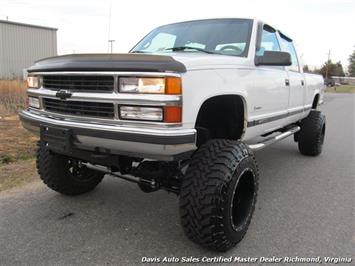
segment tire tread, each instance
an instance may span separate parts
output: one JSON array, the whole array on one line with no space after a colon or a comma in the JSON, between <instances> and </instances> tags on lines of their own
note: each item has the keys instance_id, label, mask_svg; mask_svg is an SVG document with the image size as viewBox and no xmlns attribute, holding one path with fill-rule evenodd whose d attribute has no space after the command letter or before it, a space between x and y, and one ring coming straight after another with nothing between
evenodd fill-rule
<instances>
[{"instance_id":1,"label":"tire tread","mask_svg":"<svg viewBox=\"0 0 355 266\"><path fill-rule=\"evenodd\" d=\"M208 248L220 251L224 251L234 246L244 237L250 222L250 219L245 229L237 240L233 240L227 235L225 226L223 223L223 218L225 194L234 172L241 161L249 157L255 165L256 171L256 191L258 171L254 155L246 144L241 142L222 139L216 139L208 142L200 147L193 157L182 184L180 196L180 210L181 222L187 237L196 243ZM252 212L254 211L255 203L252 207Z\"/></svg>"},{"instance_id":2,"label":"tire tread","mask_svg":"<svg viewBox=\"0 0 355 266\"><path fill-rule=\"evenodd\" d=\"M316 110L312 110L306 118L301 121L301 129L299 132L297 140L298 140L298 147L301 154L311 156L316 156L320 154L322 150L323 141L321 136L323 128L325 125L325 116L321 112Z\"/></svg>"},{"instance_id":3,"label":"tire tread","mask_svg":"<svg viewBox=\"0 0 355 266\"><path fill-rule=\"evenodd\" d=\"M69 195L77 195L93 190L102 180L105 174L85 168L84 172L85 176L89 181L85 182L79 182L75 180L71 177L70 172L66 169L65 165L69 157L63 156L65 155L56 154L45 148L40 141L37 144L37 158L36 163L37 171L41 179L47 186L53 190L62 194Z\"/></svg>"}]
</instances>

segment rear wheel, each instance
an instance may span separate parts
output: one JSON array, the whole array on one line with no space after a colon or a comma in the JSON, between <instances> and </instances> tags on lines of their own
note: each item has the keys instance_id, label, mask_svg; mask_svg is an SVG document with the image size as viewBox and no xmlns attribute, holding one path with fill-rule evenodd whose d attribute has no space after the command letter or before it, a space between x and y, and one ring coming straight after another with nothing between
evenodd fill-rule
<instances>
[{"instance_id":1,"label":"rear wheel","mask_svg":"<svg viewBox=\"0 0 355 266\"><path fill-rule=\"evenodd\" d=\"M256 202L258 186L258 171L255 159L251 151L246 144L240 142L220 139L216 139L203 144L195 154L183 180L180 193L180 213L182 225L187 236L196 243L211 249L221 251L225 251L236 245L244 236L250 223Z\"/></svg>"},{"instance_id":2,"label":"rear wheel","mask_svg":"<svg viewBox=\"0 0 355 266\"><path fill-rule=\"evenodd\" d=\"M37 156L37 169L41 179L51 189L65 195L78 195L92 190L100 183L104 176L104 174L100 172L89 169L84 166L82 166L78 160L62 155L54 153L46 148L39 141L38 145Z\"/></svg>"},{"instance_id":3,"label":"rear wheel","mask_svg":"<svg viewBox=\"0 0 355 266\"><path fill-rule=\"evenodd\" d=\"M297 135L298 146L300 153L304 155L315 156L319 155L321 153L323 144L324 143L326 123L325 116L321 112L316 110L312 110L306 118L301 121L301 129Z\"/></svg>"}]
</instances>

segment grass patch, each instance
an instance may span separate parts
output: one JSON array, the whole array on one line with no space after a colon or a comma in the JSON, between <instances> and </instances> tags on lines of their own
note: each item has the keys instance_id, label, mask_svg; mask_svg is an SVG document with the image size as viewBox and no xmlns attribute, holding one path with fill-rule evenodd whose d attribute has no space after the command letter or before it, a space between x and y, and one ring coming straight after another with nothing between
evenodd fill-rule
<instances>
[{"instance_id":1,"label":"grass patch","mask_svg":"<svg viewBox=\"0 0 355 266\"><path fill-rule=\"evenodd\" d=\"M5 156L0 157L0 165L3 164L7 164L13 161L13 157L12 159L11 155L7 154L3 155Z\"/></svg>"},{"instance_id":2,"label":"grass patch","mask_svg":"<svg viewBox=\"0 0 355 266\"><path fill-rule=\"evenodd\" d=\"M327 87L325 91L325 92L340 93L355 93L355 85L339 85L341 86Z\"/></svg>"},{"instance_id":3,"label":"grass patch","mask_svg":"<svg viewBox=\"0 0 355 266\"><path fill-rule=\"evenodd\" d=\"M13 115L0 118L0 165L6 164L22 160L27 160L35 157L36 149L36 144L38 137L29 132L23 128L21 124L17 115Z\"/></svg>"},{"instance_id":4,"label":"grass patch","mask_svg":"<svg viewBox=\"0 0 355 266\"><path fill-rule=\"evenodd\" d=\"M17 115L11 115L13 116L0 117L0 192L15 187L31 182L37 178L35 166L35 159L37 137L23 128L19 120Z\"/></svg>"},{"instance_id":5,"label":"grass patch","mask_svg":"<svg viewBox=\"0 0 355 266\"><path fill-rule=\"evenodd\" d=\"M18 118L18 112L26 107L26 92L25 83L20 80L0 80L0 165L8 164L16 161L29 159L34 157L37 137L32 134L23 128Z\"/></svg>"},{"instance_id":6,"label":"grass patch","mask_svg":"<svg viewBox=\"0 0 355 266\"><path fill-rule=\"evenodd\" d=\"M35 159L30 159L32 160L20 161L15 163L11 163L4 165L0 165L0 192L16 187L20 186L33 181L39 177L36 172Z\"/></svg>"},{"instance_id":7,"label":"grass patch","mask_svg":"<svg viewBox=\"0 0 355 266\"><path fill-rule=\"evenodd\" d=\"M34 157L35 157L37 137L23 128L17 115L19 111L26 108L26 90L24 82L19 80L0 80L0 192L32 181L37 177Z\"/></svg>"},{"instance_id":8,"label":"grass patch","mask_svg":"<svg viewBox=\"0 0 355 266\"><path fill-rule=\"evenodd\" d=\"M0 80L0 116L8 116L16 113L26 107L26 90L24 81L18 80Z\"/></svg>"}]
</instances>

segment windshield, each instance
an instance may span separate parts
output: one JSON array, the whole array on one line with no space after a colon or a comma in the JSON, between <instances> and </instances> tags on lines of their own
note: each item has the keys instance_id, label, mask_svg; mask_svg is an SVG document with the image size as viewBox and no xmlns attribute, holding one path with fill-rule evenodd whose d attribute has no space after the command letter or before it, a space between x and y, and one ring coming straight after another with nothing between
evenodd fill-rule
<instances>
[{"instance_id":1,"label":"windshield","mask_svg":"<svg viewBox=\"0 0 355 266\"><path fill-rule=\"evenodd\" d=\"M242 19L214 19L212 20L205 20L185 22L162 26L152 31L131 50L131 52L140 53L157 53L188 52L199 53L204 52L247 57L252 25L252 20Z\"/></svg>"}]
</instances>

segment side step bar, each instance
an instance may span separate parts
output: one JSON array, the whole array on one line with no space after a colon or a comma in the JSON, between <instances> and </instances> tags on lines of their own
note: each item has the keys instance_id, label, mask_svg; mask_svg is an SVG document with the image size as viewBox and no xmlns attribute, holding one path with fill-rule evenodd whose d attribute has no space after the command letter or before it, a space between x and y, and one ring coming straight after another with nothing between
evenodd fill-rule
<instances>
[{"instance_id":1,"label":"side step bar","mask_svg":"<svg viewBox=\"0 0 355 266\"><path fill-rule=\"evenodd\" d=\"M288 130L273 137L268 138L261 142L259 142L255 144L250 144L249 147L251 149L254 151L256 151L264 148L269 145L281 140L294 134L300 130L300 126L296 126Z\"/></svg>"}]
</instances>

